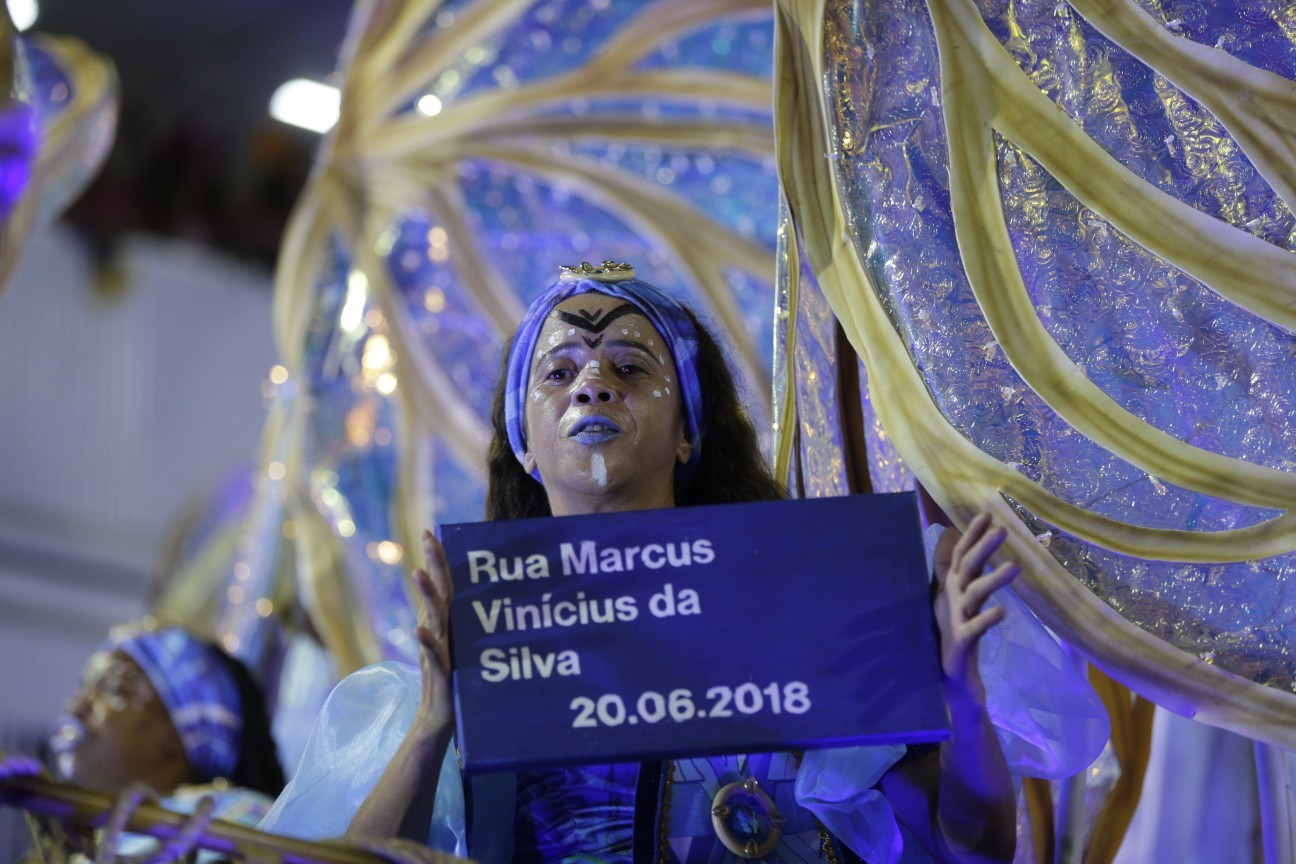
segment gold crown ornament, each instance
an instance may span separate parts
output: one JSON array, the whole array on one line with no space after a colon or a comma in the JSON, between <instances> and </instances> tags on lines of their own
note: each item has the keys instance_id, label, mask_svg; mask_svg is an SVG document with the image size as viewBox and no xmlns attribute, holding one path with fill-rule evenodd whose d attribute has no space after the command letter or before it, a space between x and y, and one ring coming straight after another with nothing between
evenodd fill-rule
<instances>
[{"instance_id":1,"label":"gold crown ornament","mask_svg":"<svg viewBox=\"0 0 1296 864\"><path fill-rule=\"evenodd\" d=\"M560 281L571 281L590 280L602 282L617 282L635 278L634 266L626 262L619 263L609 260L604 260L601 265L596 266L584 261L579 265L560 265Z\"/></svg>"}]
</instances>

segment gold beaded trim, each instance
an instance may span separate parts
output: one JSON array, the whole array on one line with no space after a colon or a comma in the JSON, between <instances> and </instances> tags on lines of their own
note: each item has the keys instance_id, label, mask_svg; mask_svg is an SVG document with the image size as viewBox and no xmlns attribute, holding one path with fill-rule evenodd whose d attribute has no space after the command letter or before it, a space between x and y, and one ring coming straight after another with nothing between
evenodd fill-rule
<instances>
[{"instance_id":1,"label":"gold beaded trim","mask_svg":"<svg viewBox=\"0 0 1296 864\"><path fill-rule=\"evenodd\" d=\"M836 849L829 831L823 823L817 817L815 821L817 826L821 844L821 852L823 856L829 864L839 864L836 853Z\"/></svg>"}]
</instances>

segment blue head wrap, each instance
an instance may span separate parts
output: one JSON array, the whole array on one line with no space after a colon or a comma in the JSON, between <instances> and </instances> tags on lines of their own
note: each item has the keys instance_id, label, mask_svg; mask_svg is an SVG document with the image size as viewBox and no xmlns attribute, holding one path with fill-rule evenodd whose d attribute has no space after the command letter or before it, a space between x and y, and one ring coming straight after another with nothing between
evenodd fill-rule
<instances>
[{"instance_id":1,"label":"blue head wrap","mask_svg":"<svg viewBox=\"0 0 1296 864\"><path fill-rule=\"evenodd\" d=\"M206 780L229 776L237 766L242 743L242 707L238 687L214 648L196 639L180 627L136 632L105 647L122 651L140 666L166 708L182 742L191 766Z\"/></svg>"},{"instance_id":2,"label":"blue head wrap","mask_svg":"<svg viewBox=\"0 0 1296 864\"><path fill-rule=\"evenodd\" d=\"M589 293L596 293L624 300L637 308L652 324L664 340L673 358L691 451L689 462L680 469L686 477L694 470L701 454L702 439L705 432L702 413L702 394L697 371L698 339L696 329L684 307L675 299L649 283L633 278L609 281L586 279L561 279L552 285L531 304L512 342L506 374L505 413L510 446L520 463L527 449L524 420L526 395L529 387L532 361L540 331L554 308L571 297ZM538 471L532 474L539 480Z\"/></svg>"}]
</instances>

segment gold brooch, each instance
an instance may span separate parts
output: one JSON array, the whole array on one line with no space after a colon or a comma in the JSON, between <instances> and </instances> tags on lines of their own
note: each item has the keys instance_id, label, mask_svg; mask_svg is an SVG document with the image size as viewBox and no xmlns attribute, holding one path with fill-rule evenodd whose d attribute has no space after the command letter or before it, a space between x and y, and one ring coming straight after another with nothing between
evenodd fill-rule
<instances>
[{"instance_id":1,"label":"gold brooch","mask_svg":"<svg viewBox=\"0 0 1296 864\"><path fill-rule=\"evenodd\" d=\"M779 842L785 817L777 810L773 801L758 784L754 777L728 784L718 791L712 803L712 821L714 832L728 850L741 858L751 860L767 857Z\"/></svg>"},{"instance_id":2,"label":"gold brooch","mask_svg":"<svg viewBox=\"0 0 1296 864\"><path fill-rule=\"evenodd\" d=\"M619 263L609 260L604 260L601 265L596 266L584 261L579 265L560 265L560 280L568 281L590 280L604 282L617 282L635 278L634 266L624 262Z\"/></svg>"}]
</instances>

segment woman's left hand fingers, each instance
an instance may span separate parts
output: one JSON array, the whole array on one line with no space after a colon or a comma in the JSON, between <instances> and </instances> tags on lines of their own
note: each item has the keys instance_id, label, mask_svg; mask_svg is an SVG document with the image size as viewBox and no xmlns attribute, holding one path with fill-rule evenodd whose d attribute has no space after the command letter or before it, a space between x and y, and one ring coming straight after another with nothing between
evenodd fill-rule
<instances>
[{"instance_id":1,"label":"woman's left hand fingers","mask_svg":"<svg viewBox=\"0 0 1296 864\"><path fill-rule=\"evenodd\" d=\"M1002 607L996 606L980 612L960 626L961 636L970 645L978 641L993 627L999 624L1005 618L1006 610Z\"/></svg>"},{"instance_id":2,"label":"woman's left hand fingers","mask_svg":"<svg viewBox=\"0 0 1296 864\"><path fill-rule=\"evenodd\" d=\"M993 555L1007 538L1006 530L998 526L993 526L979 531L972 544L965 549L962 555L957 556L954 577L960 585L965 587L983 571Z\"/></svg>"},{"instance_id":3,"label":"woman's left hand fingers","mask_svg":"<svg viewBox=\"0 0 1296 864\"><path fill-rule=\"evenodd\" d=\"M995 525L989 513L983 512L970 521L965 533L949 546L948 560L942 562L938 554L937 576L945 577L935 598L935 609L941 631L943 663L946 675L965 685L980 680L976 668L976 651L979 640L1005 618L1005 610L999 606L983 608L988 599L1017 576L1021 568L1014 562L1005 562L986 573L990 559L1006 540L1007 532L1003 527ZM941 574L941 563L948 569Z\"/></svg>"},{"instance_id":4,"label":"woman's left hand fingers","mask_svg":"<svg viewBox=\"0 0 1296 864\"><path fill-rule=\"evenodd\" d=\"M1020 566L1015 562L1004 562L989 573L977 577L968 584L961 598L962 610L965 618L969 618L977 614L985 602L992 594L1013 581L1020 572Z\"/></svg>"}]
</instances>

